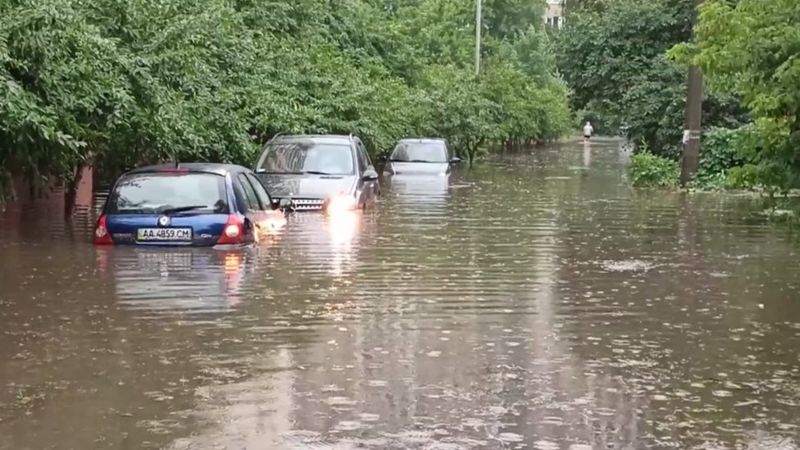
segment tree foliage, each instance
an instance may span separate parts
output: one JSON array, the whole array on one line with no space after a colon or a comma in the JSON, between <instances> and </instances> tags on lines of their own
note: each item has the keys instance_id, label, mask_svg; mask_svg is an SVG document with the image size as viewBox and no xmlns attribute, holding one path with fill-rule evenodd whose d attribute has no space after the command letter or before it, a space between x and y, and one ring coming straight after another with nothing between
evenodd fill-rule
<instances>
[{"instance_id":1,"label":"tree foliage","mask_svg":"<svg viewBox=\"0 0 800 450\"><path fill-rule=\"evenodd\" d=\"M742 158L739 151L740 141L748 135L751 127L745 126L737 129L719 128L711 128L704 131L702 142L702 151L700 155L699 168L695 181L695 185L701 188L708 189L726 187L729 173L732 168L742 166L749 161Z\"/></svg>"},{"instance_id":2,"label":"tree foliage","mask_svg":"<svg viewBox=\"0 0 800 450\"><path fill-rule=\"evenodd\" d=\"M690 40L695 0L597 0L583 3L572 12L564 30L557 34L558 66L569 86L574 91L573 106L590 117L597 118L606 129L600 132L615 132L624 126L634 142L644 141L654 153L676 156L680 150L685 102L685 69L665 57L671 46ZM711 125L737 124L741 119L736 102L724 97L709 97L705 101L704 123Z\"/></svg>"},{"instance_id":3,"label":"tree foliage","mask_svg":"<svg viewBox=\"0 0 800 450\"><path fill-rule=\"evenodd\" d=\"M740 155L753 164L745 171L758 182L784 191L800 187L800 26L800 3L793 0L776 0L768 2L753 0L740 0L736 2L715 0L706 2L702 7L697 30L697 39L694 58L703 67L711 88L717 91L739 96L754 118L754 123L749 132L738 144Z\"/></svg>"},{"instance_id":4,"label":"tree foliage","mask_svg":"<svg viewBox=\"0 0 800 450\"><path fill-rule=\"evenodd\" d=\"M480 143L499 140L546 139L558 136L568 125L567 91L556 75L548 38L540 28L541 4L520 0L486 0L483 26L485 70L477 80L472 73L474 14L471 3L453 0L203 0L188 2L181 0L5 0L0 7L0 172L30 175L68 177L80 165L93 164L110 173L132 165L179 158L183 160L235 161L249 166L260 144L277 132L360 133L375 157L388 150L396 139L409 135L440 135L450 139L463 154L473 156Z\"/></svg>"}]
</instances>

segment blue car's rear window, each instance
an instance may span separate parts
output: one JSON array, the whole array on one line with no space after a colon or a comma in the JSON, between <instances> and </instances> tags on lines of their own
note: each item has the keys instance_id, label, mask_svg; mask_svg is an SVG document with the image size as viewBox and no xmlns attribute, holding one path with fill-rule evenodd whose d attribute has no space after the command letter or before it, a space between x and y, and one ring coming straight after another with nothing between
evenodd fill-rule
<instances>
[{"instance_id":1,"label":"blue car's rear window","mask_svg":"<svg viewBox=\"0 0 800 450\"><path fill-rule=\"evenodd\" d=\"M226 199L225 179L221 175L198 173L164 172L166 173L142 173L123 176L118 182L109 199L108 212L112 214L154 214L177 213L216 213L225 214L230 211Z\"/></svg>"}]
</instances>

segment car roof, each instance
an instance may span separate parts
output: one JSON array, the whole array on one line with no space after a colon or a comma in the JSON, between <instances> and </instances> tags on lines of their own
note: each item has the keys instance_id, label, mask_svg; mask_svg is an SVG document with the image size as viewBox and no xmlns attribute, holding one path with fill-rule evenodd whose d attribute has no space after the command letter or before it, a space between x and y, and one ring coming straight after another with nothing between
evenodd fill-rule
<instances>
[{"instance_id":1,"label":"car roof","mask_svg":"<svg viewBox=\"0 0 800 450\"><path fill-rule=\"evenodd\" d=\"M418 143L443 143L447 141L442 138L406 138L398 141L398 143L409 143L413 142Z\"/></svg>"},{"instance_id":2,"label":"car roof","mask_svg":"<svg viewBox=\"0 0 800 450\"><path fill-rule=\"evenodd\" d=\"M283 135L275 137L271 142L273 143L282 142L296 142L300 141L324 144L345 144L349 145L351 143L351 139L358 139L354 136L342 135L332 135Z\"/></svg>"},{"instance_id":3,"label":"car roof","mask_svg":"<svg viewBox=\"0 0 800 450\"><path fill-rule=\"evenodd\" d=\"M226 175L232 172L250 172L251 170L242 166L233 164L207 163L180 163L176 166L173 162L169 164L163 164L140 167L127 172L127 174L150 173L155 172L183 171L199 173L207 173L221 175Z\"/></svg>"}]
</instances>

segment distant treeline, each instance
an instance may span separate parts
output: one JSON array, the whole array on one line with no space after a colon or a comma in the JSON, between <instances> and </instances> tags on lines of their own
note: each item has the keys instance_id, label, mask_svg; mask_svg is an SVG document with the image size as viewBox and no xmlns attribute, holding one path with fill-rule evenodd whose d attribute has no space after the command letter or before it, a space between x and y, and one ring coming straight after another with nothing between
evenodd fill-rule
<instances>
[{"instance_id":1,"label":"distant treeline","mask_svg":"<svg viewBox=\"0 0 800 450\"><path fill-rule=\"evenodd\" d=\"M482 72L478 79L473 74L474 2L459 0L7 0L0 3L0 169L5 180L12 174L35 178L58 177L73 179L77 169L87 164L108 171L171 158L250 163L262 143L277 132L359 133L375 157L383 155L400 136L446 136L461 155L471 159L487 142L555 139L571 127L567 88L556 74L555 59L542 26L543 3L527 0L484 0Z\"/></svg>"}]
</instances>

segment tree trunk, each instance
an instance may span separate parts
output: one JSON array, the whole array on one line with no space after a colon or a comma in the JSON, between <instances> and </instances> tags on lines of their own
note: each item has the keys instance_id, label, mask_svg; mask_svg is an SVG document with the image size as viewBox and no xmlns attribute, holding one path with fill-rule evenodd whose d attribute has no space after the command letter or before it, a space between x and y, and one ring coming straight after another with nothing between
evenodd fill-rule
<instances>
[{"instance_id":1,"label":"tree trunk","mask_svg":"<svg viewBox=\"0 0 800 450\"><path fill-rule=\"evenodd\" d=\"M91 200L93 188L93 169L91 165L85 164L81 164L75 168L75 171L71 179L65 181L65 196L64 209L65 217L69 218L75 213L77 206L91 207Z\"/></svg>"},{"instance_id":2,"label":"tree trunk","mask_svg":"<svg viewBox=\"0 0 800 450\"><path fill-rule=\"evenodd\" d=\"M76 167L71 180L65 180L65 209L64 213L67 218L71 217L74 211L75 202L77 194L77 187L81 180L83 166L80 165Z\"/></svg>"}]
</instances>

